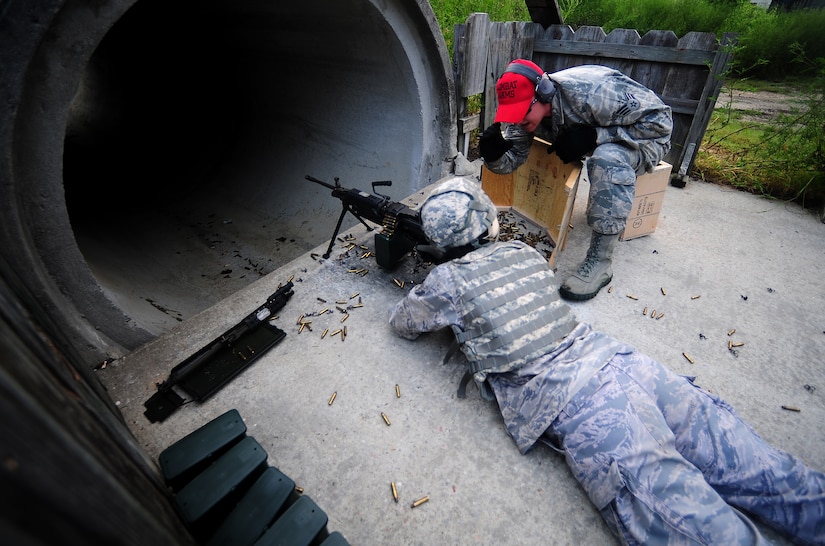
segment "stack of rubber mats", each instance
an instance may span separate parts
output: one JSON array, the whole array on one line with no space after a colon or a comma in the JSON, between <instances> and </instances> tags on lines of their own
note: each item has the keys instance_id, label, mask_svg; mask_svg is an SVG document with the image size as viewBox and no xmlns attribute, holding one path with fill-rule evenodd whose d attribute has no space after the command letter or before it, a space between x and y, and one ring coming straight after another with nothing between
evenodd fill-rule
<instances>
[{"instance_id":1,"label":"stack of rubber mats","mask_svg":"<svg viewBox=\"0 0 825 546\"><path fill-rule=\"evenodd\" d=\"M294 481L274 467L267 465L267 453L254 438L246 434L246 427L238 411L233 409L218 417L174 443L160 454L159 461L164 480L172 493L176 509L196 540L202 545L263 546L271 545L318 546L349 545L340 533L327 531L328 517L309 496L298 493Z\"/></svg>"}]
</instances>

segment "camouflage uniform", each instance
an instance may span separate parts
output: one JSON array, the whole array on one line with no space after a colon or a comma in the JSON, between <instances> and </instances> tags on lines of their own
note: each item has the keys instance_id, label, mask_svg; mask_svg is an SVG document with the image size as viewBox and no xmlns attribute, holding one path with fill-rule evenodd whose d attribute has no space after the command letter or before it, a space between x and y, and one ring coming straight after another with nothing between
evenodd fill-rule
<instances>
[{"instance_id":1,"label":"camouflage uniform","mask_svg":"<svg viewBox=\"0 0 825 546\"><path fill-rule=\"evenodd\" d=\"M515 369L485 375L494 392L507 429L523 454L541 439L561 448L573 473L614 533L626 544L755 544L761 539L756 529L733 505L804 543L825 544L825 474L812 470L792 456L770 446L724 402L628 346L579 322L569 334L546 347L546 352ZM519 243L493 243L434 268L429 275L389 312L390 323L401 336L413 340L421 333L451 327L456 334L467 330L465 287L462 282L475 261L489 261L490 256L537 252ZM486 275L507 275L492 267ZM518 294L518 281L509 289Z\"/></svg>"},{"instance_id":2,"label":"camouflage uniform","mask_svg":"<svg viewBox=\"0 0 825 546\"><path fill-rule=\"evenodd\" d=\"M535 135L550 142L554 141L561 130L582 126L590 126L596 128L597 144L586 164L590 185L587 213L588 225L598 233L613 235L621 232L631 211L634 197L636 176L650 171L664 158L671 146L672 117L670 107L666 105L650 90L619 72L604 66L584 65L549 74L549 78L556 84L557 91L552 100L552 115L537 128ZM504 137L515 145L498 160L484 162L491 171L500 174L508 174L526 162L534 136L515 123L505 126Z\"/></svg>"}]
</instances>

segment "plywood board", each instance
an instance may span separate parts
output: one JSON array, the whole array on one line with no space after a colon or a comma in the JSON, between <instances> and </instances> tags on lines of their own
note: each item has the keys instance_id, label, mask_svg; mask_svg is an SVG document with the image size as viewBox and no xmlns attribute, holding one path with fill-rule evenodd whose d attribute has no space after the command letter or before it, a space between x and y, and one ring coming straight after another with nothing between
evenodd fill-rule
<instances>
[{"instance_id":1,"label":"plywood board","mask_svg":"<svg viewBox=\"0 0 825 546\"><path fill-rule=\"evenodd\" d=\"M557 155L548 153L550 145L541 139L535 139L526 163L510 174L502 175L493 173L486 168L482 168L482 187L499 208L511 209L545 230L556 248L550 260L551 266L555 259L556 253L564 247L582 165L578 162L564 164Z\"/></svg>"}]
</instances>

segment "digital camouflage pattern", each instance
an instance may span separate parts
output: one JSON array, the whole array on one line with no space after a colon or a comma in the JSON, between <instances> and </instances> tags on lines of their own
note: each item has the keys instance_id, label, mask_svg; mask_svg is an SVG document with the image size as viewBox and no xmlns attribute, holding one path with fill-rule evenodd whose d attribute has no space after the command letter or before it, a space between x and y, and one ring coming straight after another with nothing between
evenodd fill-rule
<instances>
[{"instance_id":1,"label":"digital camouflage pattern","mask_svg":"<svg viewBox=\"0 0 825 546\"><path fill-rule=\"evenodd\" d=\"M721 544L730 545L759 544L763 539L743 511L804 544L825 544L825 474L807 467L801 460L766 443L727 403L648 357L632 350L619 352L566 406L547 431L547 438L563 449L569 467L615 534L626 544Z\"/></svg>"},{"instance_id":2,"label":"digital camouflage pattern","mask_svg":"<svg viewBox=\"0 0 825 546\"><path fill-rule=\"evenodd\" d=\"M507 175L526 162L534 135L553 143L561 131L580 126L590 126L596 129L597 145L586 163L590 187L587 215L588 224L597 232L608 235L617 234L624 228L634 198L636 176L652 171L671 148L672 116L670 107L664 104L654 92L616 70L597 65L582 65L553 73L548 76L557 84L557 92L552 100L552 114L537 129L535 133L528 133L517 124L506 124L504 135L506 139L514 142L514 146L497 160L484 163L493 172Z\"/></svg>"},{"instance_id":3,"label":"digital camouflage pattern","mask_svg":"<svg viewBox=\"0 0 825 546\"><path fill-rule=\"evenodd\" d=\"M769 445L724 402L646 356L581 322L571 332L535 359L507 372L486 374L507 429L523 454L541 440L560 447L572 472L613 532L626 544L758 544L762 539L754 526L738 509L763 521L801 543L825 545L825 475L792 456ZM427 277L389 311L389 322L400 336L413 340L421 333L451 327L456 332L466 331L464 296L465 265L455 260L436 266ZM483 260L508 243L494 243L464 255L463 261Z\"/></svg>"},{"instance_id":4,"label":"digital camouflage pattern","mask_svg":"<svg viewBox=\"0 0 825 546\"><path fill-rule=\"evenodd\" d=\"M453 177L438 185L428 196L421 208L422 228L429 240L442 249L457 247L471 243L486 232L497 220L497 209L478 182L462 177Z\"/></svg>"},{"instance_id":5,"label":"digital camouflage pattern","mask_svg":"<svg viewBox=\"0 0 825 546\"><path fill-rule=\"evenodd\" d=\"M459 334L470 329L464 318L470 310L465 303L466 287L463 280L471 276L474 262L490 263L490 257L501 259L508 254L515 254L527 261L537 258L543 264L543 271L540 275L552 297L551 313L559 315L555 321L558 331L550 324L547 332L571 332L566 336L560 335L532 360L519 359L519 363L502 364L501 369L513 369L524 363L514 374L482 374L480 380L486 377L493 388L505 419L507 429L523 454L531 448L558 414L566 402L605 364L621 345L606 336L592 332L589 327L576 322L571 309L559 299L552 272L539 252L520 241L492 243L467 254L459 260L451 260L434 268L421 284L414 287L389 313L390 324L403 338L414 339L421 333L450 327ZM496 290L507 298L518 293L518 281L509 287ZM512 345L515 350L530 343L532 337L516 340ZM475 358L471 347L469 358ZM502 275L507 268L499 268Z\"/></svg>"},{"instance_id":6,"label":"digital camouflage pattern","mask_svg":"<svg viewBox=\"0 0 825 546\"><path fill-rule=\"evenodd\" d=\"M544 258L526 243L514 242L491 245L453 261L455 279L462 288L460 299L463 326L452 325L453 330L477 382L482 383L489 372L497 373L514 370L551 351L573 330L577 322L569 307L562 302L553 282L553 274Z\"/></svg>"}]
</instances>

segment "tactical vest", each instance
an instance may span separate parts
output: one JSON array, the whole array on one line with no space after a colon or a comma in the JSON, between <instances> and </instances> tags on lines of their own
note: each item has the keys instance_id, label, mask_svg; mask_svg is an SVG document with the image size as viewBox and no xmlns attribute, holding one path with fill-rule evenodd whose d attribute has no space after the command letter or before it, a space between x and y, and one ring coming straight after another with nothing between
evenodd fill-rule
<instances>
[{"instance_id":1,"label":"tactical vest","mask_svg":"<svg viewBox=\"0 0 825 546\"><path fill-rule=\"evenodd\" d=\"M515 370L551 351L578 325L571 309L560 299L552 273L545 259L536 251L522 242L493 243L454 261L456 280L463 287L460 301L464 330L452 326L457 342L470 364L470 372L486 399L492 395L482 387L488 373L497 373Z\"/></svg>"}]
</instances>

